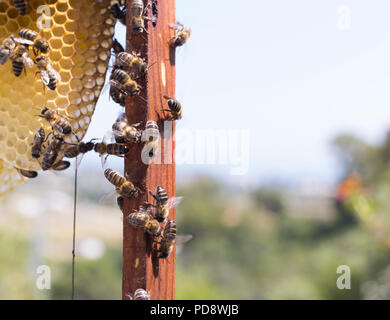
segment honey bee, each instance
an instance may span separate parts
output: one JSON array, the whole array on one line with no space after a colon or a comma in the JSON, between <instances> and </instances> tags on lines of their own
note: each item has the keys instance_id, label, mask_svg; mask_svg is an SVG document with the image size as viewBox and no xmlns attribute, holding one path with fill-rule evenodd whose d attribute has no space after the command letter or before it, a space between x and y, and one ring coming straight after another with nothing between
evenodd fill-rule
<instances>
[{"instance_id":1,"label":"honey bee","mask_svg":"<svg viewBox=\"0 0 390 320\"><path fill-rule=\"evenodd\" d=\"M112 49L113 49L115 55L118 55L120 53L125 51L125 50L121 44L120 44L116 38L114 38L113 41Z\"/></svg>"},{"instance_id":2,"label":"honey bee","mask_svg":"<svg viewBox=\"0 0 390 320\"><path fill-rule=\"evenodd\" d=\"M192 239L192 235L187 235L179 236L177 240L176 235L176 222L172 220L168 220L165 226L160 243L158 244L160 244L158 252L159 252L158 257L164 259L168 258L172 251L175 243L179 244L183 244L188 241Z\"/></svg>"},{"instance_id":3,"label":"honey bee","mask_svg":"<svg viewBox=\"0 0 390 320\"><path fill-rule=\"evenodd\" d=\"M145 231L151 235L155 237L157 237L161 235L162 229L159 222L155 219L153 217L150 210L150 205L146 210L144 207L140 206L138 210L133 212L128 215L127 219L129 223L133 226L137 228L145 228Z\"/></svg>"},{"instance_id":4,"label":"honey bee","mask_svg":"<svg viewBox=\"0 0 390 320\"><path fill-rule=\"evenodd\" d=\"M67 158L74 158L80 155L80 154L84 154L94 149L95 145L95 144L93 141L94 139L90 141L85 143L86 142L81 142L68 148L64 151L64 156Z\"/></svg>"},{"instance_id":5,"label":"honey bee","mask_svg":"<svg viewBox=\"0 0 390 320\"><path fill-rule=\"evenodd\" d=\"M104 174L107 180L116 187L116 191L120 196L128 198L134 198L138 197L139 193L141 193L141 190L115 170L109 169L104 170Z\"/></svg>"},{"instance_id":6,"label":"honey bee","mask_svg":"<svg viewBox=\"0 0 390 320\"><path fill-rule=\"evenodd\" d=\"M180 102L175 99L168 97L164 95L163 97L168 100L167 102L169 109L162 109L162 111L167 111L171 113L171 116L172 120L177 120L182 118L182 107L180 103Z\"/></svg>"},{"instance_id":7,"label":"honey bee","mask_svg":"<svg viewBox=\"0 0 390 320\"><path fill-rule=\"evenodd\" d=\"M31 171L18 168L15 169L23 176L30 179L33 178L37 177L38 175L39 174L35 171Z\"/></svg>"},{"instance_id":8,"label":"honey bee","mask_svg":"<svg viewBox=\"0 0 390 320\"><path fill-rule=\"evenodd\" d=\"M113 101L121 106L125 107L125 96L122 91L113 86L111 86L110 89L110 96L113 100Z\"/></svg>"},{"instance_id":9,"label":"honey bee","mask_svg":"<svg viewBox=\"0 0 390 320\"><path fill-rule=\"evenodd\" d=\"M137 84L137 82L132 79L131 78L129 74L123 70L119 69L114 69L111 75L110 82L111 86L117 89L125 96L129 95L132 96L139 95L141 87Z\"/></svg>"},{"instance_id":10,"label":"honey bee","mask_svg":"<svg viewBox=\"0 0 390 320\"><path fill-rule=\"evenodd\" d=\"M178 21L175 25L171 25L169 26L175 30L175 34L169 41L170 46L174 48L184 45L187 41L191 34L191 32L190 28L184 26L180 23Z\"/></svg>"},{"instance_id":11,"label":"honey bee","mask_svg":"<svg viewBox=\"0 0 390 320\"><path fill-rule=\"evenodd\" d=\"M18 45L16 49L15 53L12 59L12 64L13 72L16 77L20 76L26 65L30 68L32 68L34 64L33 60L29 57L29 53L28 50L29 49L24 46Z\"/></svg>"},{"instance_id":12,"label":"honey bee","mask_svg":"<svg viewBox=\"0 0 390 320\"><path fill-rule=\"evenodd\" d=\"M111 13L114 18L119 20L123 25L126 25L126 8L120 8L124 6L125 5L118 1L112 1L111 4L111 8L110 6Z\"/></svg>"},{"instance_id":13,"label":"honey bee","mask_svg":"<svg viewBox=\"0 0 390 320\"><path fill-rule=\"evenodd\" d=\"M173 249L174 244L176 240L176 222L172 220L168 220L165 226L162 237L160 242L159 253L158 258L168 258Z\"/></svg>"},{"instance_id":14,"label":"honey bee","mask_svg":"<svg viewBox=\"0 0 390 320\"><path fill-rule=\"evenodd\" d=\"M26 13L26 6L27 8L26 0L14 0L14 5L20 15L25 15Z\"/></svg>"},{"instance_id":15,"label":"honey bee","mask_svg":"<svg viewBox=\"0 0 390 320\"><path fill-rule=\"evenodd\" d=\"M168 198L168 195L166 191L163 187L159 186L157 186L156 190L156 194L153 194L150 190L149 192L155 200L156 202L156 206L155 204L156 209L155 218L160 222L164 222L168 216L169 214L170 209L174 208L175 207L181 202L183 198L182 197L178 197Z\"/></svg>"},{"instance_id":16,"label":"honey bee","mask_svg":"<svg viewBox=\"0 0 390 320\"><path fill-rule=\"evenodd\" d=\"M112 128L115 140L118 143L139 143L141 140L142 132L136 128L142 123L138 123L131 125L129 125L125 113L120 113L119 117L113 125Z\"/></svg>"},{"instance_id":17,"label":"honey bee","mask_svg":"<svg viewBox=\"0 0 390 320\"><path fill-rule=\"evenodd\" d=\"M53 110L48 107L44 107L41 111L41 113L39 116L49 122L53 130L61 134L66 135L73 133L76 137L78 139L77 135L72 131L72 129L71 125L69 121L65 119L65 116L62 116L58 114L58 112Z\"/></svg>"},{"instance_id":18,"label":"honey bee","mask_svg":"<svg viewBox=\"0 0 390 320\"><path fill-rule=\"evenodd\" d=\"M16 38L16 41L24 45L33 47L33 51L36 57L39 51L40 52L44 54L48 53L50 49L49 43L44 39L39 37L37 32L27 28L25 29L20 30L19 35L20 38Z\"/></svg>"},{"instance_id":19,"label":"honey bee","mask_svg":"<svg viewBox=\"0 0 390 320\"><path fill-rule=\"evenodd\" d=\"M39 70L38 73L40 73L43 84L47 86L50 90L55 90L59 81L61 81L61 77L59 73L54 69L51 63L48 58L48 57L44 56L40 56L36 58L36 63Z\"/></svg>"},{"instance_id":20,"label":"honey bee","mask_svg":"<svg viewBox=\"0 0 390 320\"><path fill-rule=\"evenodd\" d=\"M45 151L43 155L41 166L43 171L49 170L54 164L58 156L58 153L62 147L64 143L64 139L59 135L54 135L53 139L52 140Z\"/></svg>"},{"instance_id":21,"label":"honey bee","mask_svg":"<svg viewBox=\"0 0 390 320\"><path fill-rule=\"evenodd\" d=\"M157 25L158 13L158 0L152 0L152 16L153 14L152 25L155 27Z\"/></svg>"},{"instance_id":22,"label":"honey bee","mask_svg":"<svg viewBox=\"0 0 390 320\"><path fill-rule=\"evenodd\" d=\"M139 74L143 75L147 72L148 68L148 66L143 58L142 59L139 55L134 52L130 53L126 52L122 52L116 55L115 68L119 68Z\"/></svg>"},{"instance_id":23,"label":"honey bee","mask_svg":"<svg viewBox=\"0 0 390 320\"><path fill-rule=\"evenodd\" d=\"M136 34L140 34L145 31L146 32L144 20L150 20L146 15L147 8L144 9L144 5L142 0L133 0L131 4L131 19L132 33Z\"/></svg>"},{"instance_id":24,"label":"honey bee","mask_svg":"<svg viewBox=\"0 0 390 320\"><path fill-rule=\"evenodd\" d=\"M130 300L150 300L150 297L149 293L145 290L141 288L135 291L134 296L131 293L127 294L127 296L129 299Z\"/></svg>"},{"instance_id":25,"label":"honey bee","mask_svg":"<svg viewBox=\"0 0 390 320\"><path fill-rule=\"evenodd\" d=\"M142 141L146 141L145 145L142 151L141 157L144 163L148 164L148 163L156 157L158 151L160 140L160 134L159 129L157 123L153 120L148 120L146 124L145 129L142 134Z\"/></svg>"},{"instance_id":26,"label":"honey bee","mask_svg":"<svg viewBox=\"0 0 390 320\"><path fill-rule=\"evenodd\" d=\"M39 158L41 153L42 145L44 143L45 139L45 132L43 128L40 128L36 133L34 136L32 145L31 152L33 158Z\"/></svg>"},{"instance_id":27,"label":"honey bee","mask_svg":"<svg viewBox=\"0 0 390 320\"><path fill-rule=\"evenodd\" d=\"M103 155L109 155L122 156L128 153L129 151L129 147L123 144L115 143L108 143L102 142L100 143L96 143L94 146L94 151L98 153L102 156Z\"/></svg>"},{"instance_id":28,"label":"honey bee","mask_svg":"<svg viewBox=\"0 0 390 320\"><path fill-rule=\"evenodd\" d=\"M4 65L8 59L13 57L15 55L16 51L16 47L17 45L15 41L13 36L10 36L8 37L2 41L2 43L0 47L0 65Z\"/></svg>"},{"instance_id":29,"label":"honey bee","mask_svg":"<svg viewBox=\"0 0 390 320\"><path fill-rule=\"evenodd\" d=\"M52 165L51 169L57 171L61 171L65 170L70 167L70 163L71 162L62 160Z\"/></svg>"}]
</instances>

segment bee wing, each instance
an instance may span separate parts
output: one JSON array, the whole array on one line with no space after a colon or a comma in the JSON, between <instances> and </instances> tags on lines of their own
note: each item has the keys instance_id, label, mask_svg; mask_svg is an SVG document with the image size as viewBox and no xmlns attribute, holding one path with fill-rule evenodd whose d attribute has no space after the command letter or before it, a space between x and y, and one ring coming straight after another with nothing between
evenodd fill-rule
<instances>
[{"instance_id":1,"label":"bee wing","mask_svg":"<svg viewBox=\"0 0 390 320\"><path fill-rule=\"evenodd\" d=\"M120 111L118 114L118 116L116 120L116 122L123 122L121 121L128 123L128 121L126 115L124 111Z\"/></svg>"},{"instance_id":2,"label":"bee wing","mask_svg":"<svg viewBox=\"0 0 390 320\"><path fill-rule=\"evenodd\" d=\"M22 58L24 63L30 68L32 68L34 66L34 62L29 56L27 52L25 52L24 54L23 52Z\"/></svg>"},{"instance_id":3,"label":"bee wing","mask_svg":"<svg viewBox=\"0 0 390 320\"><path fill-rule=\"evenodd\" d=\"M8 59L8 55L6 54L0 54L0 65L4 65Z\"/></svg>"},{"instance_id":4,"label":"bee wing","mask_svg":"<svg viewBox=\"0 0 390 320\"><path fill-rule=\"evenodd\" d=\"M107 165L107 159L108 155L99 155L100 157L102 168L105 169L107 168L106 163Z\"/></svg>"},{"instance_id":5,"label":"bee wing","mask_svg":"<svg viewBox=\"0 0 390 320\"><path fill-rule=\"evenodd\" d=\"M118 194L117 194L116 190L115 190L111 192L107 194L106 194L99 199L99 204L104 205L112 205L116 204L116 199Z\"/></svg>"},{"instance_id":6,"label":"bee wing","mask_svg":"<svg viewBox=\"0 0 390 320\"><path fill-rule=\"evenodd\" d=\"M179 29L179 25L174 23L168 23L168 26L173 29L175 30Z\"/></svg>"},{"instance_id":7,"label":"bee wing","mask_svg":"<svg viewBox=\"0 0 390 320\"><path fill-rule=\"evenodd\" d=\"M13 40L18 43L25 45L29 45L29 46L34 44L34 42L33 41L18 37L13 37Z\"/></svg>"},{"instance_id":8,"label":"bee wing","mask_svg":"<svg viewBox=\"0 0 390 320\"><path fill-rule=\"evenodd\" d=\"M50 78L48 72L46 70L42 70L40 71L41 75L41 79L42 81L45 85L48 85L50 81Z\"/></svg>"},{"instance_id":9,"label":"bee wing","mask_svg":"<svg viewBox=\"0 0 390 320\"><path fill-rule=\"evenodd\" d=\"M59 73L53 68L52 68L50 72L52 77L53 78L57 80L57 81L61 81L61 77Z\"/></svg>"},{"instance_id":10,"label":"bee wing","mask_svg":"<svg viewBox=\"0 0 390 320\"><path fill-rule=\"evenodd\" d=\"M113 131L107 131L105 135L104 136L102 141L105 143L114 143L115 141L115 139Z\"/></svg>"},{"instance_id":11,"label":"bee wing","mask_svg":"<svg viewBox=\"0 0 390 320\"><path fill-rule=\"evenodd\" d=\"M183 197L171 197L173 198L169 198L167 204L169 209L171 209L177 206L183 199Z\"/></svg>"},{"instance_id":12,"label":"bee wing","mask_svg":"<svg viewBox=\"0 0 390 320\"><path fill-rule=\"evenodd\" d=\"M186 243L192 239L193 237L192 235L188 234L184 235L178 235L176 238L176 245L182 245Z\"/></svg>"}]
</instances>

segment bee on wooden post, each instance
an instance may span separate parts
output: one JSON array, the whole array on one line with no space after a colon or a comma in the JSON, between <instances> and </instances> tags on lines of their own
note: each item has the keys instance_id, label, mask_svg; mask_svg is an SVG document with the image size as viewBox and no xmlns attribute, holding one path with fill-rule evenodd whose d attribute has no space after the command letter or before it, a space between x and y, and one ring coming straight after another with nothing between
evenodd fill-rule
<instances>
[{"instance_id":1,"label":"bee on wooden post","mask_svg":"<svg viewBox=\"0 0 390 320\"><path fill-rule=\"evenodd\" d=\"M73 133L77 139L78 141L78 139L77 135L73 132L72 127L69 121L65 119L66 117L67 116L62 116L58 114L58 112L53 110L48 107L44 107L41 111L41 113L39 116L49 122L53 130L59 133L64 135L68 135Z\"/></svg>"},{"instance_id":2,"label":"bee on wooden post","mask_svg":"<svg viewBox=\"0 0 390 320\"><path fill-rule=\"evenodd\" d=\"M142 0L133 0L131 4L131 21L132 33L136 34L140 34L145 31L146 32L144 20L151 20L146 15L148 8L144 8L144 5Z\"/></svg>"},{"instance_id":3,"label":"bee on wooden post","mask_svg":"<svg viewBox=\"0 0 390 320\"><path fill-rule=\"evenodd\" d=\"M50 90L55 90L59 81L61 81L61 77L59 73L54 69L51 63L48 58L49 57L44 56L40 56L36 58L36 63L39 70L37 73L40 73L43 84L47 86Z\"/></svg>"},{"instance_id":4,"label":"bee on wooden post","mask_svg":"<svg viewBox=\"0 0 390 320\"><path fill-rule=\"evenodd\" d=\"M139 56L140 55L134 52L130 53L126 52L122 52L116 55L116 59L114 67L126 70L126 71L142 75L146 74L148 69L148 66L144 59Z\"/></svg>"},{"instance_id":5,"label":"bee on wooden post","mask_svg":"<svg viewBox=\"0 0 390 320\"><path fill-rule=\"evenodd\" d=\"M153 14L152 25L155 27L157 25L158 13L158 0L152 0L151 5L152 3L152 16Z\"/></svg>"},{"instance_id":6,"label":"bee on wooden post","mask_svg":"<svg viewBox=\"0 0 390 320\"><path fill-rule=\"evenodd\" d=\"M120 113L116 121L113 125L112 128L115 140L118 143L139 143L141 140L142 132L136 128L139 127L141 123L138 123L130 125L129 126L128 121L126 115L123 111L122 113Z\"/></svg>"},{"instance_id":7,"label":"bee on wooden post","mask_svg":"<svg viewBox=\"0 0 390 320\"><path fill-rule=\"evenodd\" d=\"M168 220L165 226L161 240L159 244L160 244L158 252L159 252L158 257L158 258L167 259L171 253L173 249L175 243L179 244L183 244L188 241L192 239L192 235L187 235L179 236L177 240L176 235L176 222L172 220Z\"/></svg>"},{"instance_id":8,"label":"bee on wooden post","mask_svg":"<svg viewBox=\"0 0 390 320\"><path fill-rule=\"evenodd\" d=\"M120 90L113 86L111 86L110 89L110 96L113 100L116 103L123 107L125 106L125 99L126 95Z\"/></svg>"},{"instance_id":9,"label":"bee on wooden post","mask_svg":"<svg viewBox=\"0 0 390 320\"><path fill-rule=\"evenodd\" d=\"M111 13L114 18L118 20L124 25L126 25L126 13L125 2L116 0L112 1L111 2L111 8L110 6Z\"/></svg>"},{"instance_id":10,"label":"bee on wooden post","mask_svg":"<svg viewBox=\"0 0 390 320\"><path fill-rule=\"evenodd\" d=\"M109 182L115 186L116 190L117 193L121 196L129 199L138 197L139 193L141 193L141 190L115 170L109 169L104 170L104 174L106 178Z\"/></svg>"},{"instance_id":11,"label":"bee on wooden post","mask_svg":"<svg viewBox=\"0 0 390 320\"><path fill-rule=\"evenodd\" d=\"M49 52L50 48L49 44L45 39L38 37L38 33L28 28L20 30L19 35L20 38L15 38L15 41L27 46L32 46L33 48L34 55L37 56L38 52L45 54Z\"/></svg>"},{"instance_id":12,"label":"bee on wooden post","mask_svg":"<svg viewBox=\"0 0 390 320\"><path fill-rule=\"evenodd\" d=\"M64 138L60 135L54 135L53 139L52 140L45 151L43 155L41 166L44 171L51 169L55 162L58 156L58 153L61 149L64 143Z\"/></svg>"},{"instance_id":13,"label":"bee on wooden post","mask_svg":"<svg viewBox=\"0 0 390 320\"><path fill-rule=\"evenodd\" d=\"M142 150L141 157L144 163L149 164L151 160L152 160L157 156L160 143L160 134L159 129L157 123L153 120L148 120L146 124L145 129L142 133L141 141L145 141L145 145Z\"/></svg>"},{"instance_id":14,"label":"bee on wooden post","mask_svg":"<svg viewBox=\"0 0 390 320\"><path fill-rule=\"evenodd\" d=\"M126 295L129 299L130 300L150 300L150 296L148 292L145 290L141 288L140 288L135 291L134 296L131 294L130 293Z\"/></svg>"},{"instance_id":15,"label":"bee on wooden post","mask_svg":"<svg viewBox=\"0 0 390 320\"><path fill-rule=\"evenodd\" d=\"M38 176L38 173L35 171L26 170L18 168L15 169L23 176L30 179L35 178Z\"/></svg>"},{"instance_id":16,"label":"bee on wooden post","mask_svg":"<svg viewBox=\"0 0 390 320\"><path fill-rule=\"evenodd\" d=\"M123 156L129 152L129 147L123 144L117 143L111 143L99 142L101 143L96 143L94 146L94 151L98 153L102 156L105 155L109 156L107 155Z\"/></svg>"},{"instance_id":17,"label":"bee on wooden post","mask_svg":"<svg viewBox=\"0 0 390 320\"><path fill-rule=\"evenodd\" d=\"M177 100L164 95L163 97L168 100L167 101L167 102L169 109L162 109L162 111L167 111L171 113L171 119L173 120L177 120L182 118L182 107L179 101Z\"/></svg>"},{"instance_id":18,"label":"bee on wooden post","mask_svg":"<svg viewBox=\"0 0 390 320\"><path fill-rule=\"evenodd\" d=\"M156 206L155 204L156 209L155 218L160 222L164 222L168 216L169 214L170 209L174 208L175 207L182 201L183 197L176 197L168 198L168 195L166 191L163 187L157 185L156 192L154 195L150 190L149 192L155 200L156 202Z\"/></svg>"},{"instance_id":19,"label":"bee on wooden post","mask_svg":"<svg viewBox=\"0 0 390 320\"><path fill-rule=\"evenodd\" d=\"M16 43L13 36L10 36L8 37L2 41L2 43L0 47L0 65L4 65L8 59L13 57L15 55L16 51L17 44Z\"/></svg>"},{"instance_id":20,"label":"bee on wooden post","mask_svg":"<svg viewBox=\"0 0 390 320\"><path fill-rule=\"evenodd\" d=\"M187 41L191 34L191 32L190 28L184 26L180 23L178 22L175 24L169 26L175 30L175 34L169 41L169 45L174 48L184 45Z\"/></svg>"},{"instance_id":21,"label":"bee on wooden post","mask_svg":"<svg viewBox=\"0 0 390 320\"><path fill-rule=\"evenodd\" d=\"M134 96L139 95L141 86L140 88L136 81L134 81L126 71L119 69L114 69L111 75L110 80L110 85L117 89L125 96L129 95L130 96Z\"/></svg>"},{"instance_id":22,"label":"bee on wooden post","mask_svg":"<svg viewBox=\"0 0 390 320\"><path fill-rule=\"evenodd\" d=\"M34 63L33 61L30 57L29 55L28 48L22 45L18 45L16 49L15 53L12 59L12 64L13 72L16 77L20 76L23 70L25 71L26 69L26 65L30 68L34 67Z\"/></svg>"},{"instance_id":23,"label":"bee on wooden post","mask_svg":"<svg viewBox=\"0 0 390 320\"><path fill-rule=\"evenodd\" d=\"M14 5L20 15L25 15L27 10L26 11L27 7L26 0L14 0Z\"/></svg>"},{"instance_id":24,"label":"bee on wooden post","mask_svg":"<svg viewBox=\"0 0 390 320\"><path fill-rule=\"evenodd\" d=\"M154 237L157 237L161 235L162 229L159 222L155 219L153 217L151 213L151 208L149 205L146 209L142 206L140 206L138 210L133 212L128 215L127 219L129 223L133 226L137 228L145 228L145 231Z\"/></svg>"},{"instance_id":25,"label":"bee on wooden post","mask_svg":"<svg viewBox=\"0 0 390 320\"><path fill-rule=\"evenodd\" d=\"M45 132L43 128L40 128L36 133L34 136L32 144L31 153L33 158L39 158L41 154L41 152L42 146L45 140Z\"/></svg>"}]
</instances>

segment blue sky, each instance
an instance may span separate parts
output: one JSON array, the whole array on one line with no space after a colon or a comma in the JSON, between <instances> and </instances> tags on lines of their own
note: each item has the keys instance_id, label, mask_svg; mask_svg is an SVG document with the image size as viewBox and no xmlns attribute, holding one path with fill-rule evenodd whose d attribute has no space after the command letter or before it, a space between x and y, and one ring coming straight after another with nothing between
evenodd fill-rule
<instances>
[{"instance_id":1,"label":"blue sky","mask_svg":"<svg viewBox=\"0 0 390 320\"><path fill-rule=\"evenodd\" d=\"M259 182L273 180L296 182L307 179L334 181L338 173L338 167L330 143L335 136L344 132L356 134L372 142L380 141L390 126L390 22L389 18L390 2L385 0L349 0L344 1L322 0L275 0L269 1L176 0L177 19L192 28L192 35L187 45L177 50L177 98L183 103L185 116L178 124L178 129L250 129L250 167L248 175L241 177L231 177L227 166L188 165L178 166L177 172L179 180L195 174L210 174L234 182ZM87 137L103 136L110 127L120 108L109 103L107 96L102 96L95 114ZM338 24L338 6L348 6L351 14L351 29L339 29ZM117 38L124 39L123 28L118 28ZM90 157L90 161L98 163L96 157Z\"/></svg>"}]
</instances>

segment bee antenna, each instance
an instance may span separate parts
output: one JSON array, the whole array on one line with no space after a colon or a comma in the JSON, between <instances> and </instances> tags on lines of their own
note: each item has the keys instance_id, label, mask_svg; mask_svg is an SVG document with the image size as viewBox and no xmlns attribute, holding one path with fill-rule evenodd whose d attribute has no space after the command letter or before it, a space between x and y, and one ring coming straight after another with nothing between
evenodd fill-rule
<instances>
[{"instance_id":1,"label":"bee antenna","mask_svg":"<svg viewBox=\"0 0 390 320\"><path fill-rule=\"evenodd\" d=\"M150 68L157 63L157 61L153 63L147 67L149 69Z\"/></svg>"}]
</instances>

